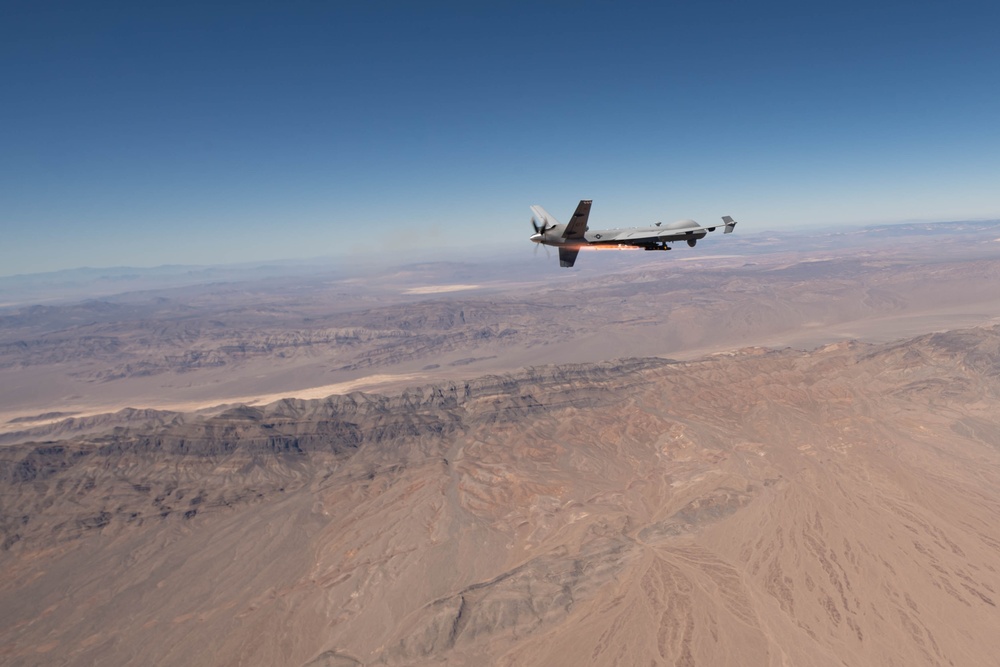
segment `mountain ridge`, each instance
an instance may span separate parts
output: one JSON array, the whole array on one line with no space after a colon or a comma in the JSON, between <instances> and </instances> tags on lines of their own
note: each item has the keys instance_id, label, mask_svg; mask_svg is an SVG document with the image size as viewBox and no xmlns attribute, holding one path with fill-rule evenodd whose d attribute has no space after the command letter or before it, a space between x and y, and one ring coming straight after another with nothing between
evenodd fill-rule
<instances>
[{"instance_id":1,"label":"mountain ridge","mask_svg":"<svg viewBox=\"0 0 1000 667\"><path fill-rule=\"evenodd\" d=\"M431 384L386 395L359 393L315 401L286 400L130 431L0 448L5 486L4 536L21 535L1 552L0 610L23 622L0 633L0 646L11 664L93 664L100 659L131 665L154 653L161 664L522 665L645 663L736 665L942 665L983 664L999 651L1000 534L993 519L1000 508L1000 433L995 417L1000 389L1000 327L981 327L882 344L842 342L809 351L752 349L682 362L654 359L541 367L475 381ZM42 454L31 474L18 481L18 465Z\"/></svg>"}]
</instances>

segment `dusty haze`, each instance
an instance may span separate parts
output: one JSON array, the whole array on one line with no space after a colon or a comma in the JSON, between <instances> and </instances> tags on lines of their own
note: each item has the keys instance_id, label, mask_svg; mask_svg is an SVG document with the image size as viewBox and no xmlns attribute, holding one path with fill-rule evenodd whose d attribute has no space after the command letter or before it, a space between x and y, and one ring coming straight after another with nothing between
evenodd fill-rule
<instances>
[{"instance_id":1,"label":"dusty haze","mask_svg":"<svg viewBox=\"0 0 1000 667\"><path fill-rule=\"evenodd\" d=\"M319 272L168 286L86 300L0 308L0 472L3 486L0 603L0 655L6 665L243 665L979 665L1000 654L1000 427L1000 226L986 222L857 229L849 234L724 239L689 250L582 254L577 271L555 271L544 259L478 266L429 264L361 277Z\"/></svg>"}]
</instances>

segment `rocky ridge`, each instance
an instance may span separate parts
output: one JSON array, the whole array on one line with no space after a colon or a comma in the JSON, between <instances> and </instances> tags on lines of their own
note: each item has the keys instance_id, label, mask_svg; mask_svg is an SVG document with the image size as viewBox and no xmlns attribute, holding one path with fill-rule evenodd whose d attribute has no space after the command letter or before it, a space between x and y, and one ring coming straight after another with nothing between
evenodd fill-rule
<instances>
[{"instance_id":1,"label":"rocky ridge","mask_svg":"<svg viewBox=\"0 0 1000 667\"><path fill-rule=\"evenodd\" d=\"M688 665L985 665L1000 649L995 630L1000 619L1000 423L1000 327L931 334L883 346L844 341L811 352L753 349L681 363L658 359L543 367L461 383L441 383L387 395L357 393L315 401L291 400L64 439L0 448L3 497L0 610L15 622L0 632L0 652L6 664L141 664L155 654L158 664L431 665L683 664Z\"/></svg>"}]
</instances>

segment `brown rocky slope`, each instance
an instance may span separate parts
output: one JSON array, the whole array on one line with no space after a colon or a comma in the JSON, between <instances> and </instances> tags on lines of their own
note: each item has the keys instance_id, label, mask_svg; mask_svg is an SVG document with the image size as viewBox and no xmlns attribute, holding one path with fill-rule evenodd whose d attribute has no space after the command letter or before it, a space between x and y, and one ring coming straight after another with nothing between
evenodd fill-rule
<instances>
[{"instance_id":1,"label":"brown rocky slope","mask_svg":"<svg viewBox=\"0 0 1000 667\"><path fill-rule=\"evenodd\" d=\"M234 409L210 419L191 415L53 442L10 445L1 449L3 551L0 555L0 658L5 664L420 665L987 665L1000 653L1000 424L1000 327L934 334L888 345L838 344L810 352L753 349L679 364L660 359L543 367L466 382L421 387L393 395L358 394Z\"/></svg>"}]
</instances>

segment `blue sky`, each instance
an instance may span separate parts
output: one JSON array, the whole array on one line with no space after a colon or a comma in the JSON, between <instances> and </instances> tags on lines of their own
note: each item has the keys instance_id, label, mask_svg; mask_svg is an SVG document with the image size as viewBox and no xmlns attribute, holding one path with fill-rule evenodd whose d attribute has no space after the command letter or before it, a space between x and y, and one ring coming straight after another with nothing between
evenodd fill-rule
<instances>
[{"instance_id":1,"label":"blue sky","mask_svg":"<svg viewBox=\"0 0 1000 667\"><path fill-rule=\"evenodd\" d=\"M622 3L598 2L334 2L66 3L6 1L0 23L0 275L85 266L216 263L343 254L418 256L432 247L487 248L522 245L531 253L528 205L537 203L565 219L580 198L594 198L592 226L619 226L690 217L705 222L730 213L748 230L909 220L1000 218L1000 12L993 3L896 2Z\"/></svg>"}]
</instances>

